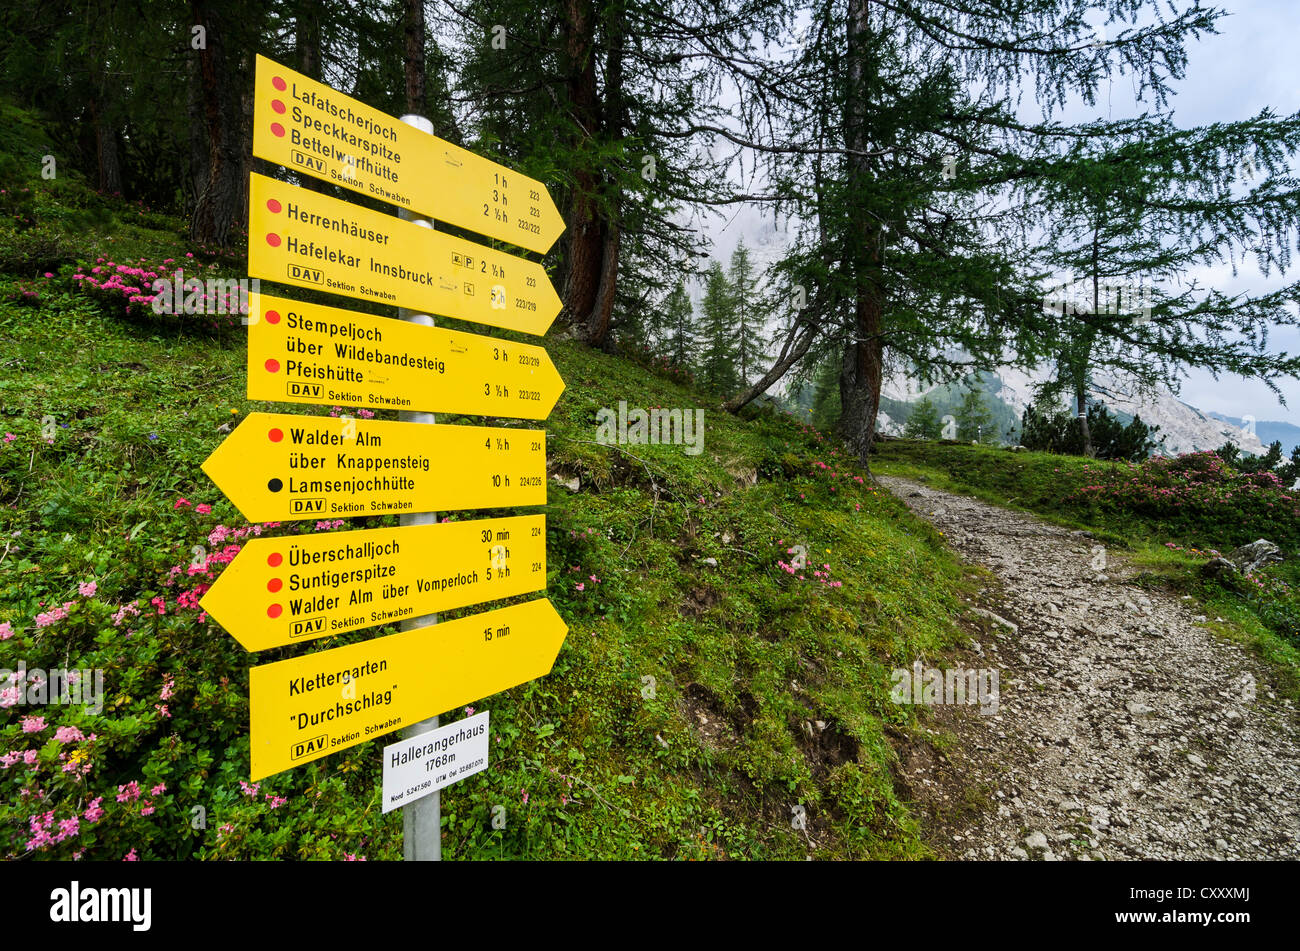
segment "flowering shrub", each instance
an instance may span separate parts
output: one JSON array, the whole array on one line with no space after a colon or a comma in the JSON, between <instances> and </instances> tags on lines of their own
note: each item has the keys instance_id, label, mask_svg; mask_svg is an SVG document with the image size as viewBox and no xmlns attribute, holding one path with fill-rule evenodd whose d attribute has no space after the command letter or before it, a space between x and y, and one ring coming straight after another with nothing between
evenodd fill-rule
<instances>
[{"instance_id":1,"label":"flowering shrub","mask_svg":"<svg viewBox=\"0 0 1300 951\"><path fill-rule=\"evenodd\" d=\"M226 526L215 517L210 503L171 499L154 519L162 526L148 538L150 551L133 551L119 562L143 562L137 580L127 582L114 562L93 563L92 573L65 582L32 580L49 594L29 594L31 608L0 620L0 668L9 672L0 684L0 857L115 860L203 857L340 857L364 854L383 820L377 817L356 828L356 803L374 792L349 788L347 780L320 775L346 766L349 757L270 778L259 786L247 784L248 655L207 617L198 602L247 539L271 530L306 532L339 528L341 519L284 527L276 523ZM49 703L54 670L76 671L81 690ZM26 573L21 536L9 556L20 577ZM306 818L287 825L280 816L295 807ZM25 601L0 584L6 605Z\"/></svg>"},{"instance_id":2,"label":"flowering shrub","mask_svg":"<svg viewBox=\"0 0 1300 951\"><path fill-rule=\"evenodd\" d=\"M617 576L607 576L603 565L609 565L617 551L609 535L590 527L577 527L563 517L547 524L547 556L550 581L547 594L562 616L596 617L620 610L625 603L626 593Z\"/></svg>"},{"instance_id":3,"label":"flowering shrub","mask_svg":"<svg viewBox=\"0 0 1300 951\"><path fill-rule=\"evenodd\" d=\"M20 188L0 188L0 217L17 229L24 230L36 224L35 195L30 187Z\"/></svg>"},{"instance_id":4,"label":"flowering shrub","mask_svg":"<svg viewBox=\"0 0 1300 951\"><path fill-rule=\"evenodd\" d=\"M1289 639L1300 648L1300 592L1294 582L1299 573L1293 567L1290 571L1293 581L1289 582L1283 578L1261 573L1247 576L1245 597L1254 612L1266 626Z\"/></svg>"},{"instance_id":5,"label":"flowering shrub","mask_svg":"<svg viewBox=\"0 0 1300 951\"><path fill-rule=\"evenodd\" d=\"M133 262L117 262L109 258L98 257L93 265L78 267L71 278L79 290L103 305L110 312L136 317L156 317L155 300L159 296L154 283L160 280L181 285L174 293L163 297L169 307L162 313L172 315L185 312L184 300L191 294L183 287L192 280L201 283L217 277L218 263L201 264L190 251L180 258L166 258L153 263L142 257ZM238 296L220 288L194 284L195 302L205 311L199 316L214 328L242 325Z\"/></svg>"},{"instance_id":6,"label":"flowering shrub","mask_svg":"<svg viewBox=\"0 0 1300 951\"><path fill-rule=\"evenodd\" d=\"M28 281L18 281L4 288L3 299L10 302L30 306L38 306L40 302L40 292L34 282Z\"/></svg>"},{"instance_id":7,"label":"flowering shrub","mask_svg":"<svg viewBox=\"0 0 1300 951\"><path fill-rule=\"evenodd\" d=\"M780 558L776 563L778 568L801 581L815 582L829 588L837 588L842 587L842 582L837 580L831 580L831 567L829 563L823 563L819 566L814 564L799 564L801 551L798 547L784 548L786 554L797 555L790 563ZM785 539L777 542L779 549L785 546Z\"/></svg>"},{"instance_id":8,"label":"flowering shrub","mask_svg":"<svg viewBox=\"0 0 1300 951\"><path fill-rule=\"evenodd\" d=\"M1096 506L1104 510L1133 513L1163 524L1171 533L1186 537L1200 536L1204 545L1235 546L1265 537L1293 551L1300 546L1300 499L1271 472L1238 473L1225 464L1217 453L1206 451L1171 458L1153 457L1140 464L1125 464L1084 469L1096 479L1066 497L1066 501Z\"/></svg>"},{"instance_id":9,"label":"flowering shrub","mask_svg":"<svg viewBox=\"0 0 1300 951\"><path fill-rule=\"evenodd\" d=\"M66 235L61 229L46 223L33 223L29 221L16 228L0 223L0 273L17 275L34 276L47 271L55 271L75 259L75 251L70 248Z\"/></svg>"}]
</instances>

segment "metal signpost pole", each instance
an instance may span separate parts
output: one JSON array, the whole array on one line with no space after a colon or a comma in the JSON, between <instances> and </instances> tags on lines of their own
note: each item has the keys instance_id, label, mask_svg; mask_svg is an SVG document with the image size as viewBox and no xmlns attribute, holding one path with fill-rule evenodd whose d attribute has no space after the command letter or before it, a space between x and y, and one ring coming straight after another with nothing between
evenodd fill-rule
<instances>
[{"instance_id":1,"label":"metal signpost pole","mask_svg":"<svg viewBox=\"0 0 1300 951\"><path fill-rule=\"evenodd\" d=\"M403 825L403 853L405 861L439 861L441 856L440 811L440 792L435 792L402 807ZM403 729L400 736L407 738L435 730L439 725L439 718L435 716ZM399 525L431 525L437 522L437 513L418 513L399 516ZM433 316L399 307L400 319L430 327L434 325ZM434 413L399 411L399 420L421 424L432 424L436 421ZM416 115L402 115L401 121L431 135L434 131L433 122L427 118ZM437 614L402 620L402 631L426 627L437 623ZM414 221L417 225L432 229L434 224L428 219L417 217L404 209L399 212L403 219Z\"/></svg>"}]
</instances>

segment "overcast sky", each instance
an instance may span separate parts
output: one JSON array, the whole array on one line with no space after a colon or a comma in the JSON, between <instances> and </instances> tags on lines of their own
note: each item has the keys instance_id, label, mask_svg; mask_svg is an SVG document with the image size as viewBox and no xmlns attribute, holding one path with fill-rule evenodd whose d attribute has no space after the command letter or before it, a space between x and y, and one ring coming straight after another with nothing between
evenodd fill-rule
<instances>
[{"instance_id":1,"label":"overcast sky","mask_svg":"<svg viewBox=\"0 0 1300 951\"><path fill-rule=\"evenodd\" d=\"M1296 49L1296 36L1300 29L1300 0L1222 0L1214 5L1230 12L1219 23L1219 34L1207 36L1190 46L1185 79L1176 83L1170 102L1176 123L1184 127L1249 118L1267 106L1280 116L1300 109L1300 53ZM1233 376L1214 377L1194 369L1180 387L1179 398L1201 409L1239 417L1249 414L1259 420L1284 420L1300 426L1300 381L1286 380L1278 384L1290 405L1284 408L1264 383ZM706 226L716 243L715 256L725 261L742 236L751 247L766 225L759 210L746 207ZM1078 106L1059 117L1069 122L1097 117L1118 118L1134 113L1131 76L1118 76L1100 90L1094 107ZM1266 281L1249 262L1234 279L1229 266L1195 273L1202 284L1229 293L1267 290L1280 284L1276 276ZM1270 334L1270 350L1300 353L1300 331L1291 328ZM1293 267L1300 267L1299 253Z\"/></svg>"}]
</instances>

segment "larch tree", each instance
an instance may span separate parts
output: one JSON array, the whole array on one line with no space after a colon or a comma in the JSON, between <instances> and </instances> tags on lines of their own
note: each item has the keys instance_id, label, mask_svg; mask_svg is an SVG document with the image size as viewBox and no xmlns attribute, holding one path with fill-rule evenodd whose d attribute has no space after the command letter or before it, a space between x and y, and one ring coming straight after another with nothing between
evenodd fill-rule
<instances>
[{"instance_id":1,"label":"larch tree","mask_svg":"<svg viewBox=\"0 0 1300 951\"><path fill-rule=\"evenodd\" d=\"M1041 211L1017 185L1040 176L1060 157L1059 143L1115 131L1060 124L1050 117L1074 95L1091 102L1100 83L1115 69L1133 73L1142 88L1159 100L1186 66L1185 44L1212 28L1223 12L1197 7L1168 11L1152 0L1068 2L1053 0L953 6L929 0L816 0L805 7L807 29L793 56L771 68L770 96L784 107L772 122L770 175L798 227L786 266L799 276L811 315L792 322L778 362L757 385L784 371L812 347L809 337L831 336L841 353L841 430L855 456L865 465L875 431L882 381L891 364L929 383L1010 362L1030 367L1055 354L1062 327L1045 315L1034 279L1034 229ZM1089 15L1124 23L1153 22L1121 30L1108 44L1097 44ZM1041 106L1042 119L1022 122L1013 106L1018 93L1026 93ZM737 409L750 394L727 404Z\"/></svg>"},{"instance_id":2,"label":"larch tree","mask_svg":"<svg viewBox=\"0 0 1300 951\"><path fill-rule=\"evenodd\" d=\"M1294 280L1267 293L1231 295L1197 280L1196 271L1229 264L1234 272L1250 258L1263 276L1286 272L1300 217L1300 190L1290 175L1289 162L1300 147L1300 113L1281 119L1266 111L1248 120L1182 130L1164 116L1113 136L1077 140L1042 175L1027 183L1045 210L1041 259L1047 269L1063 279L1044 294L1046 311L1060 322L1055 334L1061 342L1052 390L1071 394L1086 453L1092 453L1086 402L1096 370L1139 393L1163 385L1176 391L1181 377L1192 367L1261 379L1280 395L1277 380L1300 375L1300 356L1269 351L1268 336L1271 327L1300 326L1300 283Z\"/></svg>"}]
</instances>

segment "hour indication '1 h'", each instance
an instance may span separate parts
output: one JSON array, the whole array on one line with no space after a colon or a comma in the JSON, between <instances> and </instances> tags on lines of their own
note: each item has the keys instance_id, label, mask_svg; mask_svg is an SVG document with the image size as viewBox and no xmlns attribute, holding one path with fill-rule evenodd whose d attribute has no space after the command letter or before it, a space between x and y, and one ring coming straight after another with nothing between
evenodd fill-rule
<instances>
[{"instance_id":1,"label":"hour indication '1 h'","mask_svg":"<svg viewBox=\"0 0 1300 951\"><path fill-rule=\"evenodd\" d=\"M290 169L532 251L546 253L564 229L564 221L542 183L423 131L259 55L256 59L253 154Z\"/></svg>"}]
</instances>

